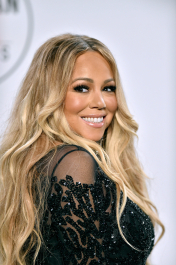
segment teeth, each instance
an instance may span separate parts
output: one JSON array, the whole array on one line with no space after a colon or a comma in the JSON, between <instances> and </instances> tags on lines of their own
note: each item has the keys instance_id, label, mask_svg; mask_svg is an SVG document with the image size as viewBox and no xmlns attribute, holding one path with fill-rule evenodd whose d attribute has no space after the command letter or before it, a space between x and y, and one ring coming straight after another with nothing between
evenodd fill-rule
<instances>
[{"instance_id":1,"label":"teeth","mask_svg":"<svg viewBox=\"0 0 176 265\"><path fill-rule=\"evenodd\" d=\"M103 121L103 117L99 118L91 118L87 117L89 118L85 117L83 118L82 119L86 121L95 123L99 123Z\"/></svg>"}]
</instances>

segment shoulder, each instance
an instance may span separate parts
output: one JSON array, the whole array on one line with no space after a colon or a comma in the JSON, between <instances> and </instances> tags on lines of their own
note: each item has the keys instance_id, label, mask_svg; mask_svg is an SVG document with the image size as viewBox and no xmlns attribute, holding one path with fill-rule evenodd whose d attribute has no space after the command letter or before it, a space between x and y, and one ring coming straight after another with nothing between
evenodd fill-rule
<instances>
[{"instance_id":1,"label":"shoulder","mask_svg":"<svg viewBox=\"0 0 176 265\"><path fill-rule=\"evenodd\" d=\"M80 146L74 145L69 145L63 144L65 145L60 145L56 148L50 151L51 152L47 155L49 159L46 160L50 161L49 166L50 170L49 168L50 175L58 174L58 170L59 172L63 172L69 174L69 172L73 174L73 172L77 172L77 174L81 175L81 174L85 175L86 172L90 174L90 173L93 174L93 172L97 167L97 163L94 158L90 153L89 151L84 148Z\"/></svg>"},{"instance_id":2,"label":"shoulder","mask_svg":"<svg viewBox=\"0 0 176 265\"><path fill-rule=\"evenodd\" d=\"M59 163L60 162L66 157L70 159L69 160L75 159L75 158L82 161L83 162L84 160L89 161L95 161L94 157L93 157L89 151L84 148L80 146L74 145L70 145L62 144L64 145L59 145L55 151L54 154L53 158L57 159Z\"/></svg>"}]
</instances>

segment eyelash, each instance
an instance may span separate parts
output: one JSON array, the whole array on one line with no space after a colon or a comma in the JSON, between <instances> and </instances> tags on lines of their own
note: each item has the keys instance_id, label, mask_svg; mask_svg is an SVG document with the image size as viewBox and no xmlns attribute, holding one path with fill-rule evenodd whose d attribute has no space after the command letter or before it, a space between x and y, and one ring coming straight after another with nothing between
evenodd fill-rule
<instances>
[{"instance_id":1,"label":"eyelash","mask_svg":"<svg viewBox=\"0 0 176 265\"><path fill-rule=\"evenodd\" d=\"M112 90L107 92L115 92L116 90L116 86L113 86L112 85L104 87L104 89L109 89L110 88Z\"/></svg>"},{"instance_id":2,"label":"eyelash","mask_svg":"<svg viewBox=\"0 0 176 265\"><path fill-rule=\"evenodd\" d=\"M86 89L88 92L89 88L89 87L85 85L78 85L72 89L76 90L75 91L82 93L87 93L82 91L84 90L82 89ZM116 88L116 86L109 85L111 86L107 86L103 88L104 91L111 92L115 92ZM111 89L111 91L108 91L104 89Z\"/></svg>"},{"instance_id":3,"label":"eyelash","mask_svg":"<svg viewBox=\"0 0 176 265\"><path fill-rule=\"evenodd\" d=\"M84 89L89 90L89 87L85 85L78 85L72 89L76 90L75 91L84 93L86 92L81 91Z\"/></svg>"}]
</instances>

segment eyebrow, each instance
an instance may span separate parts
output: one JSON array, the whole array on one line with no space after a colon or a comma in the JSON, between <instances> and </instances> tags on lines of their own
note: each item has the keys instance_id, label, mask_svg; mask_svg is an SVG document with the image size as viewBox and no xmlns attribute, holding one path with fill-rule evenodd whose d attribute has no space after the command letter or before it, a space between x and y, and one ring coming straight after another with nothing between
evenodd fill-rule
<instances>
[{"instance_id":1,"label":"eyebrow","mask_svg":"<svg viewBox=\"0 0 176 265\"><path fill-rule=\"evenodd\" d=\"M71 84L79 80L82 80L87 81L91 83L94 83L93 79L88 78L84 77L79 77L81 78L77 78L72 81ZM114 82L116 81L112 78L105 80L104 83L105 84L109 82L114 81Z\"/></svg>"}]
</instances>

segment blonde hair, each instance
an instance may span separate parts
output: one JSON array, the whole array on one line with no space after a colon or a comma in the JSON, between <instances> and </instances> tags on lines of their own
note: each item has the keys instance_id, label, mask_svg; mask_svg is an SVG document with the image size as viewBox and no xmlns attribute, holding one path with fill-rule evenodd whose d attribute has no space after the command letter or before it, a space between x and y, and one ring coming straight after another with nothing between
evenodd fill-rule
<instances>
[{"instance_id":1,"label":"blonde hair","mask_svg":"<svg viewBox=\"0 0 176 265\"><path fill-rule=\"evenodd\" d=\"M116 184L117 190L117 221L120 233L126 242L130 245L125 238L120 227L120 218L126 203L127 196L137 204L151 219L154 225L159 224L162 229L161 237L164 232L164 227L159 219L154 206L148 197L145 181L146 177L135 153L134 140L138 127L136 123L129 112L122 89L116 63L111 53L106 46L96 39L85 36L65 34L50 39L37 50L30 67L24 80L15 104L10 120L9 125L4 136L0 152L0 185L0 251L2 258L2 265L25 265L27 253L34 247L35 253L34 262L40 248L42 236L40 229L40 223L45 206L42 199L45 197L39 183L37 193L33 186L38 180L37 176L36 163L52 149L61 143L72 144L82 146L90 152L103 170ZM66 93L77 57L89 50L98 52L105 58L111 67L114 77L117 89L116 94L118 102L118 108L111 123L106 132L106 137L103 143L103 148L95 142L83 138L72 131L69 126L63 112L63 105ZM119 207L119 198L120 194L119 190L123 190L123 204ZM39 196L38 204L35 203L36 196ZM99 159L95 154L96 150L99 154Z\"/></svg>"}]
</instances>

